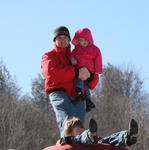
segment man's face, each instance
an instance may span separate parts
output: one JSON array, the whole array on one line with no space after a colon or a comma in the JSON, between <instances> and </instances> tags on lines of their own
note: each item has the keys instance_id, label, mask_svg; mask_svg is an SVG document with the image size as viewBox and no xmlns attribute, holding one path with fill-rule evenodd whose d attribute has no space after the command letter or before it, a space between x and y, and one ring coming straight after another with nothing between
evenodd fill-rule
<instances>
[{"instance_id":1,"label":"man's face","mask_svg":"<svg viewBox=\"0 0 149 150\"><path fill-rule=\"evenodd\" d=\"M57 38L56 36L55 43L58 47L65 48L69 46L70 41L68 36L64 35L59 35Z\"/></svg>"}]
</instances>

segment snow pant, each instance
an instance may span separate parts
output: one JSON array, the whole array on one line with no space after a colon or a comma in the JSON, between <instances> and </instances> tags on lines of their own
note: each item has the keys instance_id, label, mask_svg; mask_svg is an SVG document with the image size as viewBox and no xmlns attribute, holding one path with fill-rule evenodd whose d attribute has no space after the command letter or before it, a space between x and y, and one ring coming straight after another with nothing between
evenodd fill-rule
<instances>
[{"instance_id":1,"label":"snow pant","mask_svg":"<svg viewBox=\"0 0 149 150\"><path fill-rule=\"evenodd\" d=\"M50 101L54 111L56 115L56 119L60 132L60 136L63 137L64 135L64 123L67 118L74 117L74 116L77 117L84 123L85 119L85 108L84 101L77 101L77 103L73 104L72 103L72 97L67 95L64 91L55 91L51 93L50 92L49 97Z\"/></svg>"},{"instance_id":2,"label":"snow pant","mask_svg":"<svg viewBox=\"0 0 149 150\"><path fill-rule=\"evenodd\" d=\"M128 131L122 131L120 132L114 133L104 138L99 139L98 144L107 143L105 144L110 144L114 146L120 147L124 147L126 146L127 132ZM74 142L80 144L85 144L89 145L92 144L91 140L89 139L88 134L89 130L85 130L81 135L79 135L74 138Z\"/></svg>"}]
</instances>

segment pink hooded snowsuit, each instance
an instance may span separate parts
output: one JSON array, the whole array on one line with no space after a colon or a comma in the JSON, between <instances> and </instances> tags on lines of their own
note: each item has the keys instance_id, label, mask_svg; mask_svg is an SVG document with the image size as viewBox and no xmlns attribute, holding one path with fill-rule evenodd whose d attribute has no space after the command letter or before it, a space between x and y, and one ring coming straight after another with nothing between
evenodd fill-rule
<instances>
[{"instance_id":1,"label":"pink hooded snowsuit","mask_svg":"<svg viewBox=\"0 0 149 150\"><path fill-rule=\"evenodd\" d=\"M84 28L77 30L74 37L72 41L72 43L73 45L74 43L75 47L72 52L72 57L74 57L77 61L76 67L79 68L84 67L88 68L88 70L92 73L97 73L101 74L102 72L102 58L101 53L99 48L93 44L93 40L91 32L88 28ZM85 47L83 47L78 44L78 40L79 38L83 38L87 40L89 42L89 46Z\"/></svg>"}]
</instances>

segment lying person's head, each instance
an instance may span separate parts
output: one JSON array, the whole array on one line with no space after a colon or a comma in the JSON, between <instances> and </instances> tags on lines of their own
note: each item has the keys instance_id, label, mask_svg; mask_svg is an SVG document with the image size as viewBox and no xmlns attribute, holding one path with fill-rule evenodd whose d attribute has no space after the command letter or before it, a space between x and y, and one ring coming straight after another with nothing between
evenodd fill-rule
<instances>
[{"instance_id":1,"label":"lying person's head","mask_svg":"<svg viewBox=\"0 0 149 150\"><path fill-rule=\"evenodd\" d=\"M72 117L72 118L66 120L64 124L64 135L65 137L70 136L75 136L79 135L84 131L84 127L83 124L80 119L76 117Z\"/></svg>"}]
</instances>

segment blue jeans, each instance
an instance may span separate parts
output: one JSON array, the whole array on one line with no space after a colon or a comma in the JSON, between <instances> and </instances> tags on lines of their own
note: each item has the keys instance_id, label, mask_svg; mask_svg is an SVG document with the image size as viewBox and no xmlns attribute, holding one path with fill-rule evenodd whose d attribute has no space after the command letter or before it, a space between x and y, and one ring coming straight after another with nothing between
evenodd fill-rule
<instances>
[{"instance_id":1,"label":"blue jeans","mask_svg":"<svg viewBox=\"0 0 149 150\"><path fill-rule=\"evenodd\" d=\"M122 131L120 132L114 133L109 136L105 137L106 138L99 139L98 144L107 143L105 144L110 144L114 146L121 147L125 147L126 145L127 131ZM82 134L75 137L74 142L80 144L85 144L89 145L92 144L92 143L89 138L88 135L89 130L85 130Z\"/></svg>"},{"instance_id":2,"label":"blue jeans","mask_svg":"<svg viewBox=\"0 0 149 150\"><path fill-rule=\"evenodd\" d=\"M76 87L79 88L83 90L84 88L86 96L86 97L90 99L91 94L90 93L88 85L82 80L78 78L76 78Z\"/></svg>"},{"instance_id":3,"label":"blue jeans","mask_svg":"<svg viewBox=\"0 0 149 150\"><path fill-rule=\"evenodd\" d=\"M124 147L127 145L126 142L128 131L124 130L126 131L122 131L115 133L114 133L109 136L102 138L104 139L99 140L98 144L99 143L100 144L101 143L105 143L113 145L113 146Z\"/></svg>"},{"instance_id":4,"label":"blue jeans","mask_svg":"<svg viewBox=\"0 0 149 150\"><path fill-rule=\"evenodd\" d=\"M54 111L56 115L56 119L60 132L61 137L65 136L64 135L64 123L66 119L74 116L78 117L83 123L85 120L85 108L84 103L83 101L79 101L75 104L76 105L72 104L72 97L67 95L64 91L55 91L51 93L50 92L49 97L50 101Z\"/></svg>"}]
</instances>

